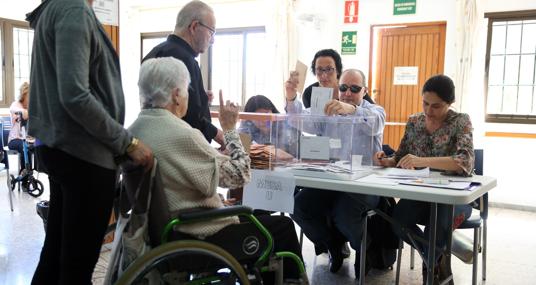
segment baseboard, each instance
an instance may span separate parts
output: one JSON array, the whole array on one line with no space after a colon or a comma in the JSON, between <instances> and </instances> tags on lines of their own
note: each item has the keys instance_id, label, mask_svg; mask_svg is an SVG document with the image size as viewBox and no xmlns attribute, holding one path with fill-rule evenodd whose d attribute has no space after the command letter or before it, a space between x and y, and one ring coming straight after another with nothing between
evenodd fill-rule
<instances>
[{"instance_id":1,"label":"baseboard","mask_svg":"<svg viewBox=\"0 0 536 285\"><path fill-rule=\"evenodd\" d=\"M518 210L523 211L536 212L536 206L524 205L514 204L498 202L489 202L489 207L502 208L507 209Z\"/></svg>"}]
</instances>

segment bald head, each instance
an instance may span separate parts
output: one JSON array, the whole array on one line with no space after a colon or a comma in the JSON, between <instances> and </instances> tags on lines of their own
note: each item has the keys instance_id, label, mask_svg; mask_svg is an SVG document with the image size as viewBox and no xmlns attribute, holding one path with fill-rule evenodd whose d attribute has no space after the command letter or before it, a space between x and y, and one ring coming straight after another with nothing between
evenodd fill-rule
<instances>
[{"instance_id":1,"label":"bald head","mask_svg":"<svg viewBox=\"0 0 536 285\"><path fill-rule=\"evenodd\" d=\"M181 32L188 29L189 25L194 21L204 21L208 17L213 16L214 13L212 8L205 3L201 1L194 0L186 4L179 12L177 16L175 28L175 32Z\"/></svg>"},{"instance_id":2,"label":"bald head","mask_svg":"<svg viewBox=\"0 0 536 285\"><path fill-rule=\"evenodd\" d=\"M341 75L339 82L340 87L339 99L343 102L358 106L360 106L362 102L364 96L366 92L366 86L364 73L362 71L355 69L346 69ZM359 88L358 92L353 92L358 90ZM345 91L341 90L345 89Z\"/></svg>"}]
</instances>

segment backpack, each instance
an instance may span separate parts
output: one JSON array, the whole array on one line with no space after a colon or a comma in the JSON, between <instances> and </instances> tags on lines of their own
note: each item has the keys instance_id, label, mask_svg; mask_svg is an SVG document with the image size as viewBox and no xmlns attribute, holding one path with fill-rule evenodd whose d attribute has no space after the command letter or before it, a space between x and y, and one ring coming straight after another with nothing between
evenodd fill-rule
<instances>
[{"instance_id":1,"label":"backpack","mask_svg":"<svg viewBox=\"0 0 536 285\"><path fill-rule=\"evenodd\" d=\"M370 218L367 227L371 242L368 248L366 257L367 267L383 270L388 269L392 269L393 265L396 260L397 249L398 249L400 240L393 230L390 223L379 215L377 214ZM377 209L392 217L393 210L397 201L390 197L381 197Z\"/></svg>"}]
</instances>

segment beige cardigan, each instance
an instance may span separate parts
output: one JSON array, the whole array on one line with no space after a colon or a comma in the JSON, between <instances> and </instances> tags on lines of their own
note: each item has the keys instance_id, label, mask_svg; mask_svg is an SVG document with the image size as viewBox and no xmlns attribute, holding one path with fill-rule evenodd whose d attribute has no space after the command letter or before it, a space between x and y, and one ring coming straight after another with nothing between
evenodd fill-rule
<instances>
[{"instance_id":1,"label":"beige cardigan","mask_svg":"<svg viewBox=\"0 0 536 285\"><path fill-rule=\"evenodd\" d=\"M165 193L168 200L169 211L202 207L209 208L219 208L224 206L216 191L217 186L235 188L241 187L250 180L250 159L242 146L237 131L225 132L225 139L230 156L223 155L210 146L200 131L192 128L189 124L165 109L144 109L129 129L132 133L150 147L158 161L158 165ZM202 238L213 235L226 226L238 222L238 217L230 217L207 222L179 226L179 231Z\"/></svg>"}]
</instances>

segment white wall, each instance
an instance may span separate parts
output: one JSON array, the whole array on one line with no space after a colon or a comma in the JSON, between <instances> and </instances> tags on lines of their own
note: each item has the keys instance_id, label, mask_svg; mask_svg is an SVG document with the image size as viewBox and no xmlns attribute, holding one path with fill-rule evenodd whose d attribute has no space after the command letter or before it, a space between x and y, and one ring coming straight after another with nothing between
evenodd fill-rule
<instances>
[{"instance_id":1,"label":"white wall","mask_svg":"<svg viewBox=\"0 0 536 285\"><path fill-rule=\"evenodd\" d=\"M470 73L471 88L463 98L462 111L470 114L475 128L475 147L485 149L485 174L497 177L499 186L490 193L490 201L495 202L522 205L536 208L536 200L535 187L531 185L527 178L533 176L532 165L536 158L536 152L532 151L536 145L536 139L500 138L484 137L485 131L507 132L536 133L536 125L506 124L490 124L484 122L484 102L483 83L487 21L483 18L484 12L492 12L536 9L536 1L530 0L505 1L501 0L477 0L479 20L473 51L473 67ZM343 24L343 0L297 0L295 16L297 35L296 57L308 65L317 50L324 48L340 49L340 39L342 30L358 30L357 56L343 56L344 67L361 68L368 73L370 26L376 24L447 21L447 28L445 58L445 74L455 77L457 59L456 8L460 0L417 0L417 15L392 16L393 0L360 0L359 24ZM138 0L136 1L120 1L120 54L127 107L127 125L134 120L139 110L137 82L140 58L140 33L173 30L176 14L187 0L158 0L150 1ZM218 28L242 26L263 26L272 21L273 12L271 8L275 0L209 0L216 13ZM24 1L2 0L0 4L0 17L19 20L24 20L25 15L39 4L41 0L28 0ZM307 81L311 82L315 79L309 73ZM279 86L283 82L273 82L274 86Z\"/></svg>"},{"instance_id":2,"label":"white wall","mask_svg":"<svg viewBox=\"0 0 536 285\"><path fill-rule=\"evenodd\" d=\"M25 21L25 14L26 14L34 10L41 2L41 0L26 0L22 1L12 0L2 0L0 3L0 18L4 18Z\"/></svg>"}]
</instances>

